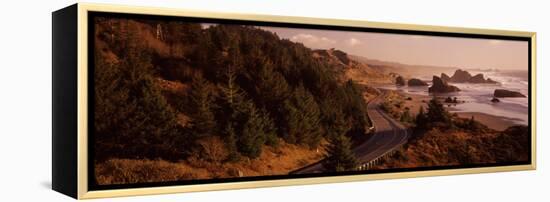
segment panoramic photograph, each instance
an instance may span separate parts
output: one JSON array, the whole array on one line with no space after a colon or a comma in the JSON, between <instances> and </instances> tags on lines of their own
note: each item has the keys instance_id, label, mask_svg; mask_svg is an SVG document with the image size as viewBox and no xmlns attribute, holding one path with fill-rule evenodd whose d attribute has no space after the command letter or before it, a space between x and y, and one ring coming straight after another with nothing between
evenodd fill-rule
<instances>
[{"instance_id":1,"label":"panoramic photograph","mask_svg":"<svg viewBox=\"0 0 550 202\"><path fill-rule=\"evenodd\" d=\"M529 109L529 46L528 41L355 31L349 31L191 22L177 19L93 17L93 62L92 138L89 144L92 149L93 184L114 185L273 176L311 176L317 174L367 173L389 170L457 168L529 164L531 152Z\"/></svg>"}]
</instances>

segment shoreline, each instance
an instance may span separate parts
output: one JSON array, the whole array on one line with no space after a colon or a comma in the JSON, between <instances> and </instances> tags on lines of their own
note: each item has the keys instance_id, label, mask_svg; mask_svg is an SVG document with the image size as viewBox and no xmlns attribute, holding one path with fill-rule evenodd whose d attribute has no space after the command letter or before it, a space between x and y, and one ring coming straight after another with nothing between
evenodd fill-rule
<instances>
[{"instance_id":1,"label":"shoreline","mask_svg":"<svg viewBox=\"0 0 550 202\"><path fill-rule=\"evenodd\" d=\"M508 127L521 124L517 123L518 119L507 117L494 115L482 112L456 111L455 104L452 104L450 107L447 103L443 103L447 110L453 110L449 113L456 113L458 117L470 119L473 116L475 120L490 128L498 131L502 131L507 129ZM432 97L433 96L422 95L405 92L401 90L390 90L403 96L404 101L404 105L410 109L411 115L416 116L421 105L427 111L427 104ZM408 100L409 96L412 100Z\"/></svg>"},{"instance_id":2,"label":"shoreline","mask_svg":"<svg viewBox=\"0 0 550 202\"><path fill-rule=\"evenodd\" d=\"M483 124L492 129L499 131L503 131L507 129L508 127L516 125L522 125L515 122L516 119L507 117L493 115L485 113L479 112L453 112L455 113L461 118L470 118L473 116L475 120Z\"/></svg>"}]
</instances>

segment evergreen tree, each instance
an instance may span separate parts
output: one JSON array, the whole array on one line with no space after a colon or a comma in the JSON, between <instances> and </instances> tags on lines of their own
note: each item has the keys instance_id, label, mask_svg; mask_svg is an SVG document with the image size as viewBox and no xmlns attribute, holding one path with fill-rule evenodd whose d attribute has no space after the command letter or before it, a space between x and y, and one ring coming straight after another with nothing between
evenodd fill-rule
<instances>
[{"instance_id":1,"label":"evergreen tree","mask_svg":"<svg viewBox=\"0 0 550 202\"><path fill-rule=\"evenodd\" d=\"M329 137L334 134L333 133L335 127L340 124L345 124L349 121L342 119L335 119L335 117L342 116L344 116L343 112L342 105L340 105L337 99L337 97L332 97L334 98L328 98L321 100L320 105L321 114L320 116L321 124L324 134L325 137ZM338 121L346 121L346 123L335 123Z\"/></svg>"},{"instance_id":2,"label":"evergreen tree","mask_svg":"<svg viewBox=\"0 0 550 202\"><path fill-rule=\"evenodd\" d=\"M350 79L342 86L344 95L343 96L345 99L343 105L347 116L351 118L352 123L352 127L351 131L354 135L358 135L360 136L364 135L366 126L370 125L367 115L366 108L366 103L364 99L361 91L355 83Z\"/></svg>"},{"instance_id":3,"label":"evergreen tree","mask_svg":"<svg viewBox=\"0 0 550 202\"><path fill-rule=\"evenodd\" d=\"M236 106L236 104L242 101L244 96L244 92L243 92L235 81L237 76L233 66L229 66L225 72L224 71L225 80L226 82L219 86L219 88L221 92L222 99L227 103L229 108L234 109Z\"/></svg>"},{"instance_id":4,"label":"evergreen tree","mask_svg":"<svg viewBox=\"0 0 550 202\"><path fill-rule=\"evenodd\" d=\"M180 140L187 138L177 136L182 135L178 129L175 113L164 98L153 77L154 73L149 54L144 47L139 46L134 34L129 33L128 39L123 55L118 63L108 63L100 54L96 54L97 58L94 78L95 84L95 132L97 139L96 155L99 160L106 155L111 157L134 158L155 158L162 157L166 159L174 159L181 158L185 145L179 145Z\"/></svg>"},{"instance_id":5,"label":"evergreen tree","mask_svg":"<svg viewBox=\"0 0 550 202\"><path fill-rule=\"evenodd\" d=\"M416 124L416 128L421 129L425 128L427 124L428 119L427 121L426 112L425 114L423 106L420 106L418 114L416 116L415 120Z\"/></svg>"},{"instance_id":6,"label":"evergreen tree","mask_svg":"<svg viewBox=\"0 0 550 202\"><path fill-rule=\"evenodd\" d=\"M307 145L313 148L318 145L322 137L319 129L320 125L320 111L316 102L312 94L303 87L303 85L301 85L296 88L292 97L284 102L284 106L286 117L285 116L287 133L285 137L284 137L287 142Z\"/></svg>"},{"instance_id":7,"label":"evergreen tree","mask_svg":"<svg viewBox=\"0 0 550 202\"><path fill-rule=\"evenodd\" d=\"M237 144L237 136L234 127L231 122L230 122L225 125L225 127L223 131L225 144L226 149L228 153L228 160L231 161L237 161L239 158L239 156Z\"/></svg>"},{"instance_id":8,"label":"evergreen tree","mask_svg":"<svg viewBox=\"0 0 550 202\"><path fill-rule=\"evenodd\" d=\"M257 158L261 153L263 144L266 142L266 138L269 136L271 143L275 144L273 138L274 132L274 128L271 120L266 113L258 109L252 101L246 98L246 93L235 83L236 73L229 67L226 74L227 82L225 85L220 86L225 111L223 113L223 117L225 117L225 126L226 124L225 136L229 139L227 144L236 144L227 146L231 149L234 148L241 154L251 158ZM238 133L238 137L234 135Z\"/></svg>"},{"instance_id":9,"label":"evergreen tree","mask_svg":"<svg viewBox=\"0 0 550 202\"><path fill-rule=\"evenodd\" d=\"M272 63L264 63L257 77L253 82L254 90L256 97L256 103L261 107L265 109L268 114L265 115L271 119L269 122L276 131L282 134L284 133L282 126L284 125L285 119L285 113L282 109L284 105L284 101L288 99L290 95L290 88L284 77L281 73L274 71ZM275 136L274 138L270 138L272 143L278 139ZM277 132L273 135L277 136Z\"/></svg>"},{"instance_id":10,"label":"evergreen tree","mask_svg":"<svg viewBox=\"0 0 550 202\"><path fill-rule=\"evenodd\" d=\"M406 108L404 112L402 114L400 120L402 122L411 122L411 116L408 108Z\"/></svg>"},{"instance_id":11,"label":"evergreen tree","mask_svg":"<svg viewBox=\"0 0 550 202\"><path fill-rule=\"evenodd\" d=\"M214 98L212 94L212 89L208 82L200 76L193 78L191 86L191 90L189 94L189 106L190 116L192 120L191 123L191 128L194 134L198 137L202 137L210 135L213 135L213 133L216 128L216 122L215 117L213 111L213 105Z\"/></svg>"},{"instance_id":12,"label":"evergreen tree","mask_svg":"<svg viewBox=\"0 0 550 202\"><path fill-rule=\"evenodd\" d=\"M325 160L323 163L324 168L331 172L335 172L346 171L355 169L358 163L356 158L351 149L351 144L349 138L345 135L350 128L349 124L345 120L343 114L338 113L335 119L335 123L329 132L329 144L327 150L327 155Z\"/></svg>"},{"instance_id":13,"label":"evergreen tree","mask_svg":"<svg viewBox=\"0 0 550 202\"><path fill-rule=\"evenodd\" d=\"M265 141L264 125L264 121L261 116L261 114L256 108L251 101L247 101L242 103L239 110L244 116L242 122L238 124L242 124L241 128L241 134L238 138L238 148L241 153L246 156L252 158L258 157L261 153L262 146Z\"/></svg>"},{"instance_id":14,"label":"evergreen tree","mask_svg":"<svg viewBox=\"0 0 550 202\"><path fill-rule=\"evenodd\" d=\"M256 94L260 96L264 105L266 106L273 107L281 103L289 97L289 87L283 75L273 70L273 66L269 63L264 65L260 72L256 81Z\"/></svg>"},{"instance_id":15,"label":"evergreen tree","mask_svg":"<svg viewBox=\"0 0 550 202\"><path fill-rule=\"evenodd\" d=\"M236 110L238 105L242 100L244 93L240 89L235 82L236 74L232 67L228 67L225 74L225 78L226 82L218 87L221 93L220 97L222 102L221 105L220 116L224 127L222 132L228 152L228 159L233 161L238 160L239 156L238 147L237 124L237 120L239 117L239 112L240 111Z\"/></svg>"},{"instance_id":16,"label":"evergreen tree","mask_svg":"<svg viewBox=\"0 0 550 202\"><path fill-rule=\"evenodd\" d=\"M438 101L436 97L433 97L428 104L428 110L426 115L429 122L435 122L450 123L450 116L446 110L441 102Z\"/></svg>"},{"instance_id":17,"label":"evergreen tree","mask_svg":"<svg viewBox=\"0 0 550 202\"><path fill-rule=\"evenodd\" d=\"M268 145L273 146L277 146L278 144L277 129L274 120L270 117L268 112L264 109L263 109L261 113L261 119L262 121L263 129L265 136L265 143Z\"/></svg>"}]
</instances>

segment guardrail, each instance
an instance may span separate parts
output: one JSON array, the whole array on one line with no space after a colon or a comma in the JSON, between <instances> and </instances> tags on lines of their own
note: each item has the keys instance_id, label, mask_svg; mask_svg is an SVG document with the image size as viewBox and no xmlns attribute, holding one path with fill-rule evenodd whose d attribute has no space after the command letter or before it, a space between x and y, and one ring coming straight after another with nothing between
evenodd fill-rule
<instances>
[{"instance_id":1,"label":"guardrail","mask_svg":"<svg viewBox=\"0 0 550 202\"><path fill-rule=\"evenodd\" d=\"M409 138L410 133L409 129L404 129L405 135L405 137L403 141L393 147L389 150L378 156L373 159L366 162L360 162L360 165L355 169L360 171L363 170L368 170L379 163L383 158L387 158L391 155L392 155L400 148L406 143ZM289 172L290 175L299 173L300 172L309 168L317 165L325 161L325 159L321 159L321 160L306 166L293 171ZM371 118L370 114L368 114L368 116L369 122L373 125L369 127L368 128L369 133L374 132L376 132L376 128L372 119ZM387 115L386 113L382 112L382 116L383 116L390 121L392 125L397 125L398 123L397 121ZM374 99L370 101L369 101L367 105L367 109L370 104L371 104Z\"/></svg>"},{"instance_id":2,"label":"guardrail","mask_svg":"<svg viewBox=\"0 0 550 202\"><path fill-rule=\"evenodd\" d=\"M398 144L391 149L375 158L372 160L366 162L360 163L356 170L368 170L379 163L381 159L386 158L391 155L395 153L397 149L401 148L407 141L409 139L409 135L410 133L409 129L405 129L405 141L404 141L399 144ZM395 121L396 122L393 118L389 117L383 111L382 116L383 116L391 122L391 124L396 125ZM376 131L376 129L370 115L368 117L370 122L372 125L369 129L369 131ZM372 99L368 104L367 107L371 104Z\"/></svg>"}]
</instances>

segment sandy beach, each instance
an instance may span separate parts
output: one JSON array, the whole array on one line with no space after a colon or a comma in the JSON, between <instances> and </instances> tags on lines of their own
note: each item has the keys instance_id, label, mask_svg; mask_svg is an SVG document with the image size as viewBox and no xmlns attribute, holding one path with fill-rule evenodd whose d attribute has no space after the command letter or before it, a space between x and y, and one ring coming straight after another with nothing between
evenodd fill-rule
<instances>
[{"instance_id":1,"label":"sandy beach","mask_svg":"<svg viewBox=\"0 0 550 202\"><path fill-rule=\"evenodd\" d=\"M502 131L511 126L517 125L517 121L512 118L505 117L501 116L497 116L485 113L475 112L456 112L457 115L462 118L469 118L474 117L474 119L478 121L492 129ZM430 96L415 94L407 93L399 90L393 91L402 96L404 102L404 106L409 108L412 115L416 115L418 112L421 105L427 111L427 104L432 97ZM461 103L449 105L445 104L446 108L454 110L456 109L452 106L459 105Z\"/></svg>"},{"instance_id":2,"label":"sandy beach","mask_svg":"<svg viewBox=\"0 0 550 202\"><path fill-rule=\"evenodd\" d=\"M515 119L505 117L497 116L492 115L483 113L475 112L457 112L457 115L462 118L470 118L473 116L476 121L478 121L492 129L502 131L513 125L519 125L513 120Z\"/></svg>"}]
</instances>

